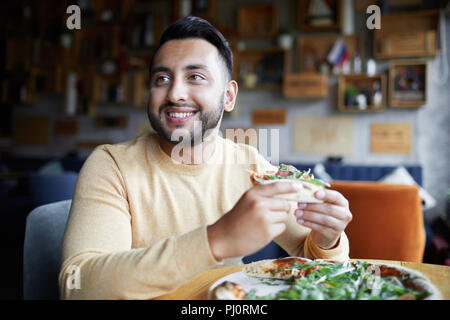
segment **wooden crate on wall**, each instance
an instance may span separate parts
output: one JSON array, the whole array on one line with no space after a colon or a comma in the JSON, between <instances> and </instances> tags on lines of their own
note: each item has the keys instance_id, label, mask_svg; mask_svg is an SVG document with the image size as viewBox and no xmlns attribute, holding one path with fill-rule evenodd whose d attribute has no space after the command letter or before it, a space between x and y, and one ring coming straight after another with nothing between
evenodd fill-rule
<instances>
[{"instance_id":1,"label":"wooden crate on wall","mask_svg":"<svg viewBox=\"0 0 450 320\"><path fill-rule=\"evenodd\" d=\"M93 87L92 100L91 102L95 109L95 104L110 103L114 104L119 103L128 103L130 98L129 78L128 74L115 74L111 75L101 74L95 74L93 80Z\"/></svg>"},{"instance_id":2,"label":"wooden crate on wall","mask_svg":"<svg viewBox=\"0 0 450 320\"><path fill-rule=\"evenodd\" d=\"M339 77L338 92L338 110L342 112L366 112L381 111L385 110L387 98L386 83L386 78L384 74L381 74L370 77L365 75L345 75ZM357 90L356 95L361 93L369 96L368 104L364 109L348 101L346 90L349 90L350 86ZM379 83L379 89L381 93L381 103L377 105L373 102L375 99L375 91L374 87L375 83Z\"/></svg>"},{"instance_id":3,"label":"wooden crate on wall","mask_svg":"<svg viewBox=\"0 0 450 320\"><path fill-rule=\"evenodd\" d=\"M275 37L278 32L278 7L274 4L268 3L266 4L261 4L240 6L238 9L238 33L241 38L264 38Z\"/></svg>"},{"instance_id":4,"label":"wooden crate on wall","mask_svg":"<svg viewBox=\"0 0 450 320\"><path fill-rule=\"evenodd\" d=\"M437 46L436 41L438 14L438 10L429 10L410 13L405 13L385 15L381 16L381 29L374 29L374 57L377 59L383 59L415 57L428 57L437 55Z\"/></svg>"},{"instance_id":5,"label":"wooden crate on wall","mask_svg":"<svg viewBox=\"0 0 450 320\"><path fill-rule=\"evenodd\" d=\"M42 116L38 115L34 116L22 115L17 115L14 120L14 125L13 140L15 144L22 145L48 145L51 139L50 132L50 118L47 116Z\"/></svg>"},{"instance_id":6,"label":"wooden crate on wall","mask_svg":"<svg viewBox=\"0 0 450 320\"><path fill-rule=\"evenodd\" d=\"M150 86L150 82L149 75L148 71L136 71L132 77L132 102L135 108L145 108L147 105L149 96Z\"/></svg>"},{"instance_id":7,"label":"wooden crate on wall","mask_svg":"<svg viewBox=\"0 0 450 320\"><path fill-rule=\"evenodd\" d=\"M216 16L216 0L193 0L191 3L191 13L192 15L200 17L209 21L215 20Z\"/></svg>"},{"instance_id":8,"label":"wooden crate on wall","mask_svg":"<svg viewBox=\"0 0 450 320\"><path fill-rule=\"evenodd\" d=\"M241 87L245 89L276 89L281 88L284 75L290 71L290 52L281 48L273 47L274 48L254 49L239 51L235 54L236 68L236 77L239 79ZM249 81L251 76L255 80Z\"/></svg>"},{"instance_id":9,"label":"wooden crate on wall","mask_svg":"<svg viewBox=\"0 0 450 320\"><path fill-rule=\"evenodd\" d=\"M258 125L281 124L285 124L286 122L286 117L287 113L286 109L255 109L253 110L252 111L252 122L254 125Z\"/></svg>"},{"instance_id":10,"label":"wooden crate on wall","mask_svg":"<svg viewBox=\"0 0 450 320\"><path fill-rule=\"evenodd\" d=\"M327 56L332 49L335 42L341 37L344 42L346 47L350 54L350 59L353 59L354 55L360 52L359 45L359 37L356 35L347 36L335 35L322 35L318 36L304 36L300 37L297 44L298 46L300 69L301 72L319 72L321 63L327 62Z\"/></svg>"},{"instance_id":11,"label":"wooden crate on wall","mask_svg":"<svg viewBox=\"0 0 450 320\"><path fill-rule=\"evenodd\" d=\"M389 73L389 106L394 108L411 107L413 108L422 106L426 104L427 96L427 61L409 60L402 60L400 61L393 61L390 66Z\"/></svg>"},{"instance_id":12,"label":"wooden crate on wall","mask_svg":"<svg viewBox=\"0 0 450 320\"><path fill-rule=\"evenodd\" d=\"M7 70L13 70L16 68L21 68L26 69L30 68L32 63L33 41L31 37L9 37L6 42L6 64L5 66ZM24 54L17 54L22 53Z\"/></svg>"},{"instance_id":13,"label":"wooden crate on wall","mask_svg":"<svg viewBox=\"0 0 450 320\"><path fill-rule=\"evenodd\" d=\"M319 24L314 25L308 21L308 13L309 7L312 1L310 0L298 0L298 21L299 29L306 32L323 31L340 31L341 28L342 2L341 0L325 0L325 2L328 6L333 12L333 17L332 17L334 21L328 24L323 25Z\"/></svg>"},{"instance_id":14,"label":"wooden crate on wall","mask_svg":"<svg viewBox=\"0 0 450 320\"><path fill-rule=\"evenodd\" d=\"M283 83L283 96L289 98L324 98L328 96L328 79L325 75L318 73L292 73L285 75Z\"/></svg>"}]
</instances>

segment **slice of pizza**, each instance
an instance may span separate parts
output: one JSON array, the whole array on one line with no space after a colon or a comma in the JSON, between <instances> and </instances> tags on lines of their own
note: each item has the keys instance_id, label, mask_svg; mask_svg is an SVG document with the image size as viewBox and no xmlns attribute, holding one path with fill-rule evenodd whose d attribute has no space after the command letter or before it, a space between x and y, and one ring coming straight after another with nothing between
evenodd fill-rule
<instances>
[{"instance_id":1,"label":"slice of pizza","mask_svg":"<svg viewBox=\"0 0 450 320\"><path fill-rule=\"evenodd\" d=\"M276 195L276 197L298 202L313 203L321 203L324 201L315 198L314 193L319 190L331 186L327 182L314 178L314 174L310 173L310 169L306 171L301 171L290 165L281 164L277 171L261 173L251 172L251 178L254 184L267 184L282 181L297 181L303 185L303 189L295 193Z\"/></svg>"},{"instance_id":2,"label":"slice of pizza","mask_svg":"<svg viewBox=\"0 0 450 320\"><path fill-rule=\"evenodd\" d=\"M402 266L382 263L376 263L370 264L369 262L369 267L373 274L381 276L383 278L388 278L395 283L403 285L403 287L419 293L427 292L429 294L421 299L432 300L441 300L442 296L440 292L432 282L419 271L410 269ZM417 296L410 293L406 293L399 296L397 299L402 300L414 300L418 299Z\"/></svg>"},{"instance_id":3,"label":"slice of pizza","mask_svg":"<svg viewBox=\"0 0 450 320\"><path fill-rule=\"evenodd\" d=\"M308 270L302 268L302 266L312 261L312 260L306 258L298 257L285 257L283 258L262 260L251 263L245 265L242 271L245 274L252 277L263 278L277 279L286 280L300 276Z\"/></svg>"}]
</instances>

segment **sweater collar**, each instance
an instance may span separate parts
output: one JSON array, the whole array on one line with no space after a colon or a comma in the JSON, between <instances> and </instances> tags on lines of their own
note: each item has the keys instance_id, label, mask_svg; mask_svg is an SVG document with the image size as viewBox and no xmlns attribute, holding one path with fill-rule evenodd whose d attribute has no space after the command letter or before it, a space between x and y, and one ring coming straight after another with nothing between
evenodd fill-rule
<instances>
[{"instance_id":1,"label":"sweater collar","mask_svg":"<svg viewBox=\"0 0 450 320\"><path fill-rule=\"evenodd\" d=\"M223 139L218 135L214 143L215 145L214 150L210 158L205 163L192 165L188 164L184 164L173 159L163 151L160 145L158 139L158 135L154 132L150 132L148 138L149 136L150 155L151 159L158 161L160 166L169 170L173 170L179 174L191 175L195 175L199 174L212 165L210 164L215 164L219 163L220 156L222 152Z\"/></svg>"}]
</instances>

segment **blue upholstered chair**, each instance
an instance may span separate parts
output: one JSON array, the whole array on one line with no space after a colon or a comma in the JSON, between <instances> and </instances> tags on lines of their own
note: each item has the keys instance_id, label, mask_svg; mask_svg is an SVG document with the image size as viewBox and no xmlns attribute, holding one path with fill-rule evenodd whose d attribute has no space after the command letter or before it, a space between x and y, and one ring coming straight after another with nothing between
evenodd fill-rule
<instances>
[{"instance_id":1,"label":"blue upholstered chair","mask_svg":"<svg viewBox=\"0 0 450 320\"><path fill-rule=\"evenodd\" d=\"M61 262L61 248L63 236L71 204L71 200L66 200L40 206L36 208L27 216L24 245L23 268L23 283L24 299L59 299L58 278Z\"/></svg>"},{"instance_id":2,"label":"blue upholstered chair","mask_svg":"<svg viewBox=\"0 0 450 320\"><path fill-rule=\"evenodd\" d=\"M33 172L28 175L30 189L34 205L38 206L59 201L71 199L73 195L78 174L77 172L66 171L55 174L44 174L37 172Z\"/></svg>"}]
</instances>

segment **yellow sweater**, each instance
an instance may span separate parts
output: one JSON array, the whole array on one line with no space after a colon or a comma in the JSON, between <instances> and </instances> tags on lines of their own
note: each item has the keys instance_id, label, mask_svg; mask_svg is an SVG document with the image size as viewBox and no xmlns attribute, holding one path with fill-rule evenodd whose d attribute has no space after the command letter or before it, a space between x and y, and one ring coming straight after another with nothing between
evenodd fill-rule
<instances>
[{"instance_id":1,"label":"yellow sweater","mask_svg":"<svg viewBox=\"0 0 450 320\"><path fill-rule=\"evenodd\" d=\"M204 165L185 165L175 162L162 151L154 133L147 133L125 143L99 146L87 159L79 175L73 198L69 219L63 239L62 266L59 278L60 297L64 299L149 299L169 292L201 272L212 268L241 263L241 257L217 262L211 252L207 238L206 227L213 223L233 207L246 190L252 186L247 170L262 170L273 168L254 148L218 137L213 155ZM297 224L291 213L286 231L275 240L290 254L312 258L347 259L349 250L347 237L342 234L338 247L330 250L322 250L312 242L308 236L310 230ZM72 281L77 274L81 276L77 287Z\"/></svg>"}]
</instances>

